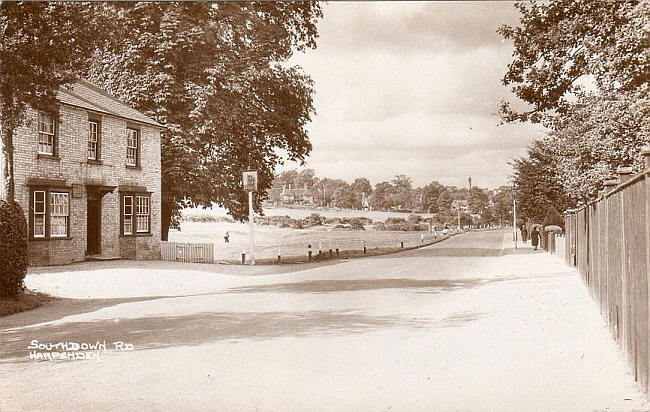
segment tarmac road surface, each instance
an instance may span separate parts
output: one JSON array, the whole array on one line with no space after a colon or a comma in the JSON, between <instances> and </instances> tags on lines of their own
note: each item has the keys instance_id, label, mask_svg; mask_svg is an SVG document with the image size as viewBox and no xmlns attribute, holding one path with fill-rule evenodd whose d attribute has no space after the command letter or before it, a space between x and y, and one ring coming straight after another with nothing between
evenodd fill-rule
<instances>
[{"instance_id":1,"label":"tarmac road surface","mask_svg":"<svg viewBox=\"0 0 650 412\"><path fill-rule=\"evenodd\" d=\"M511 234L504 231L463 233L432 246L397 254L353 260L270 275L237 276L181 269L112 269L34 274L27 279L28 286L73 299L88 295L101 301L62 300L56 307L1 319L0 378L0 410L64 410L368 411L387 410L410 411L641 411L649 408L579 277L557 258L524 245L512 250ZM99 359L49 361L30 359L29 345L35 339L41 344L63 342L89 343L106 342L107 350L99 352Z\"/></svg>"}]
</instances>

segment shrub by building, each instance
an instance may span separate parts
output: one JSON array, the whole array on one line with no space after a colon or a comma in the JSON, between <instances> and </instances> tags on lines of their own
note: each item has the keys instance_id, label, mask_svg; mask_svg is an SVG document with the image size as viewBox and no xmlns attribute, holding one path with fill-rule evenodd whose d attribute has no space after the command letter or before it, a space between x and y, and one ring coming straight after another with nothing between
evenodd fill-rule
<instances>
[{"instance_id":1,"label":"shrub by building","mask_svg":"<svg viewBox=\"0 0 650 412\"><path fill-rule=\"evenodd\" d=\"M21 206L17 203L11 203L0 199L0 269L0 297L5 298L10 297L14 297L25 288L23 282L26 273L28 260L27 233L27 226L25 216Z\"/></svg>"}]
</instances>

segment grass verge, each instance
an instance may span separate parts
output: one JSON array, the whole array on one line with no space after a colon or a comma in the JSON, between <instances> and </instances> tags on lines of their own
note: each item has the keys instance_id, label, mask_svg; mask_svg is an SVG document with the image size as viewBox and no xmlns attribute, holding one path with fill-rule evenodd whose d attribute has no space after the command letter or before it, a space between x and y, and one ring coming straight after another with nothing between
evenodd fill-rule
<instances>
[{"instance_id":1,"label":"grass verge","mask_svg":"<svg viewBox=\"0 0 650 412\"><path fill-rule=\"evenodd\" d=\"M37 292L28 291L21 293L15 298L0 298L0 317L8 316L12 314L31 310L39 307L49 301L54 299L53 297L43 293Z\"/></svg>"}]
</instances>

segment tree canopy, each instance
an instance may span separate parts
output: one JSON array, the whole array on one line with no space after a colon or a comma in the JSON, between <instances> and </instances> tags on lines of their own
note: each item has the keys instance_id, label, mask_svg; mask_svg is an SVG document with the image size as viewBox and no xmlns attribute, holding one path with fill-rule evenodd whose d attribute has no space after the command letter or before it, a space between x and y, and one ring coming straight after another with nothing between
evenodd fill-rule
<instances>
[{"instance_id":1,"label":"tree canopy","mask_svg":"<svg viewBox=\"0 0 650 412\"><path fill-rule=\"evenodd\" d=\"M27 107L41 108L53 105L56 101L56 94L60 86L71 84L87 69L91 62L90 58L98 47L105 46L110 39L109 34L113 28L111 15L106 8L96 3L58 2L5 2L0 3L0 25L2 29L1 45L0 84L2 145L5 158L4 177L7 198L12 201L14 197L13 168L13 130L25 121L24 114Z\"/></svg>"},{"instance_id":2,"label":"tree canopy","mask_svg":"<svg viewBox=\"0 0 650 412\"><path fill-rule=\"evenodd\" d=\"M290 160L302 162L312 149L305 127L314 111L312 81L300 68L286 63L293 52L316 47L316 23L323 15L317 2L287 2L215 3L189 2L169 3L153 2L118 5L118 11L124 34L121 42L99 52L89 73L90 78L111 93L123 99L166 127L162 135L162 165L163 239L182 206L218 204L227 208L235 219L244 219L247 214L247 198L241 183L242 170L257 170L259 195L254 201L257 210L271 183L275 167L284 161L280 151Z\"/></svg>"},{"instance_id":3,"label":"tree canopy","mask_svg":"<svg viewBox=\"0 0 650 412\"><path fill-rule=\"evenodd\" d=\"M520 23L517 27L503 26L498 30L505 38L513 41L515 49L513 58L503 79L504 85L511 86L514 95L530 106L526 109L515 110L508 102L502 102L501 111L506 122L526 121L543 123L548 129L547 136L529 147L528 156L513 161L518 200L529 216L540 220L549 203L559 210L590 200L602 185L601 180L614 177L617 166L631 166L637 171L643 168L639 149L647 143L650 135L650 105L648 81L650 77L650 32L647 23L650 18L650 0L637 0L592 2L587 0L553 0L545 3L521 2L514 5L521 13Z\"/></svg>"}]
</instances>

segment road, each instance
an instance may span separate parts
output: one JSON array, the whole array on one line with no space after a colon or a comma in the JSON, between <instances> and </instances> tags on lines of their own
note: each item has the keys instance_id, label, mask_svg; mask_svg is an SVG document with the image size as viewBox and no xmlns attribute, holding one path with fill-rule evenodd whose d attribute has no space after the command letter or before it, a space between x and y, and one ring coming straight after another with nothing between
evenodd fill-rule
<instances>
[{"instance_id":1,"label":"road","mask_svg":"<svg viewBox=\"0 0 650 412\"><path fill-rule=\"evenodd\" d=\"M88 289L105 299L89 302L62 300L62 306L4 319L0 360L0 410L148 410L377 411L539 411L648 410L643 398L578 275L553 256L525 247L513 251L506 232L479 232L459 235L435 245L397 254L353 260L270 275L238 276L182 270L160 271L138 268L128 272L76 272L35 275L30 281L41 289L72 297ZM42 343L107 341L108 351L97 360L37 361L29 358L28 344L35 339ZM113 350L113 341L133 345L134 350Z\"/></svg>"}]
</instances>

